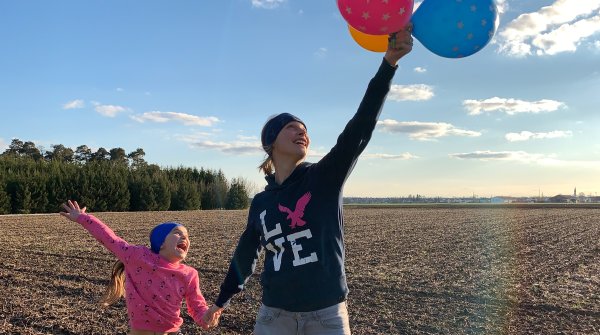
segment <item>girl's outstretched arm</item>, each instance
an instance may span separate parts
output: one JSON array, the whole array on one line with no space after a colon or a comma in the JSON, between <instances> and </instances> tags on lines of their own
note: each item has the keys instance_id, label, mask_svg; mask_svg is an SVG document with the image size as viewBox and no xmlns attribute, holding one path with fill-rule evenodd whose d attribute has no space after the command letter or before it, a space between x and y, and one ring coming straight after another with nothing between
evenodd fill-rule
<instances>
[{"instance_id":1,"label":"girl's outstretched arm","mask_svg":"<svg viewBox=\"0 0 600 335\"><path fill-rule=\"evenodd\" d=\"M136 248L115 234L107 225L97 218L90 214L86 213L86 207L81 208L77 202L78 201L67 200L69 201L61 206L66 210L64 212L60 212L61 215L72 221L79 223L84 228L98 241L111 252L120 260L127 264L128 260L136 250Z\"/></svg>"}]
</instances>

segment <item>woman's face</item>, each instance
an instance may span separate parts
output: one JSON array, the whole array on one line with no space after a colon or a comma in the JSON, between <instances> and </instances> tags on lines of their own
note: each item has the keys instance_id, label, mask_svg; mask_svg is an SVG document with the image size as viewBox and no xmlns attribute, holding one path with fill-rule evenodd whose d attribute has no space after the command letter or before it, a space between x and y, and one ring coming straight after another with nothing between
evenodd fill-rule
<instances>
[{"instance_id":1,"label":"woman's face","mask_svg":"<svg viewBox=\"0 0 600 335\"><path fill-rule=\"evenodd\" d=\"M288 159L296 163L304 160L308 153L308 149L310 142L305 126L301 123L296 121L292 121L285 125L278 135L273 145L273 156L275 161L287 160Z\"/></svg>"}]
</instances>

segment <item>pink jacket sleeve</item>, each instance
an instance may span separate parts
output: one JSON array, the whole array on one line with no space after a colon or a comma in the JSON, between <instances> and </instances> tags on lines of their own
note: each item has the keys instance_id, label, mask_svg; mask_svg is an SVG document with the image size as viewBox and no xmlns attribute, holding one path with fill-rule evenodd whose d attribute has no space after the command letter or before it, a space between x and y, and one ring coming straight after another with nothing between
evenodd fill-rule
<instances>
[{"instance_id":1,"label":"pink jacket sleeve","mask_svg":"<svg viewBox=\"0 0 600 335\"><path fill-rule=\"evenodd\" d=\"M202 318L208 309L205 299L202 294L200 289L199 282L199 277L197 271L193 269L192 277L186 292L186 301L187 309L189 314L194 320L197 324L201 325L205 325Z\"/></svg>"},{"instance_id":2,"label":"pink jacket sleeve","mask_svg":"<svg viewBox=\"0 0 600 335\"><path fill-rule=\"evenodd\" d=\"M134 247L129 244L129 243L118 236L105 224L100 220L92 215L88 214L80 214L77 219L77 222L83 226L89 233L105 247L116 256L119 260L124 261L127 254L133 251Z\"/></svg>"}]
</instances>

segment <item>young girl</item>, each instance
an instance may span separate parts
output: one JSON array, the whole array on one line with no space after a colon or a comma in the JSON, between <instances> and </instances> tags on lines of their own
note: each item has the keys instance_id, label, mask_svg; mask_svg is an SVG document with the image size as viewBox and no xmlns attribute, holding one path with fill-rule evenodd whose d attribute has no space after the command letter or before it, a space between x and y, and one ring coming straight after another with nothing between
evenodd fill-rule
<instances>
[{"instance_id":1,"label":"young girl","mask_svg":"<svg viewBox=\"0 0 600 335\"><path fill-rule=\"evenodd\" d=\"M376 74L369 84L364 97L356 113L346 126L331 151L316 164L304 162L310 142L304 122L295 116L287 113L280 114L267 121L262 130L261 141L267 157L260 169L265 173L268 184L264 191L255 196L249 210L247 226L239 241L216 302L205 316L206 320L213 320L229 303L234 294L240 292L253 271L260 252L265 248L264 269L261 275L262 295L262 305L259 310L254 329L254 335L311 335L324 334L335 335L350 334L349 320L345 301L348 293L344 264L343 210L342 206L343 186L371 137L394 75L397 61L412 50L411 25L390 37L389 47Z\"/></svg>"},{"instance_id":2,"label":"young girl","mask_svg":"<svg viewBox=\"0 0 600 335\"><path fill-rule=\"evenodd\" d=\"M125 294L131 335L176 334L184 321L180 316L180 310L183 298L185 298L189 314L204 329L214 326L213 318L204 322L202 318L206 313L208 307L200 290L198 272L192 267L182 264L190 248L190 242L187 230L182 224L170 222L160 224L153 228L150 235L151 248L131 245L117 235L105 224L95 217L85 212L86 208L81 209L76 201L70 201L62 207L67 211L59 213L70 220L80 224L95 238L119 259L113 268L112 277L102 301L105 306L115 302Z\"/></svg>"}]
</instances>

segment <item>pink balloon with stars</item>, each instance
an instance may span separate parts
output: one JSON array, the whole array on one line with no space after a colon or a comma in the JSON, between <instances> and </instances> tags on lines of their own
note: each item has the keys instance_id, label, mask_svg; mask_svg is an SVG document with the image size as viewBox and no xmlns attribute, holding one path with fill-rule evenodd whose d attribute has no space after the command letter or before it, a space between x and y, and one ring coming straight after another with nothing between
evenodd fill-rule
<instances>
[{"instance_id":1,"label":"pink balloon with stars","mask_svg":"<svg viewBox=\"0 0 600 335\"><path fill-rule=\"evenodd\" d=\"M355 29L366 34L375 35L386 35L398 31L406 25L410 20L413 10L414 0L337 0L338 7L342 15L349 25Z\"/></svg>"}]
</instances>

